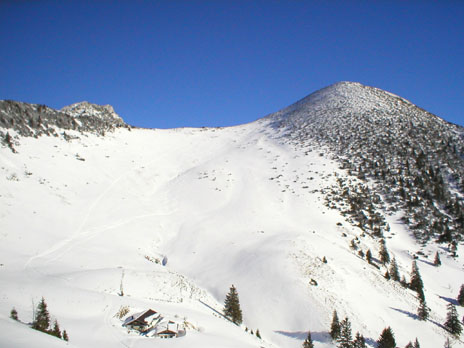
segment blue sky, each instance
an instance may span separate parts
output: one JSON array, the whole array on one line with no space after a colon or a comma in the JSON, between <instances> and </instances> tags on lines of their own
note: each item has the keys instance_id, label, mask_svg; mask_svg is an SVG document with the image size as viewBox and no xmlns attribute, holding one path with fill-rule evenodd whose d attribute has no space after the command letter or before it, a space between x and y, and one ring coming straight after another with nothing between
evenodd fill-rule
<instances>
[{"instance_id":1,"label":"blue sky","mask_svg":"<svg viewBox=\"0 0 464 348\"><path fill-rule=\"evenodd\" d=\"M211 1L4 1L0 2L0 98L43 104L56 108L84 100L99 104L111 104L127 123L141 127L166 128L189 126L228 126L252 121L278 110L325 86L344 80L355 81L384 89L399 95L451 122L464 126L464 1L227 1L223 0Z\"/></svg>"}]
</instances>

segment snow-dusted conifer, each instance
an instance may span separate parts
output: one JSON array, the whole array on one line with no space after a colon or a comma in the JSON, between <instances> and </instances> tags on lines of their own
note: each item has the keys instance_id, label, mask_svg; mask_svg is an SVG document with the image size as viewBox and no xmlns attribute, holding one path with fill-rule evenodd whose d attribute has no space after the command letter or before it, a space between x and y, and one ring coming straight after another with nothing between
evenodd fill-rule
<instances>
[{"instance_id":1,"label":"snow-dusted conifer","mask_svg":"<svg viewBox=\"0 0 464 348\"><path fill-rule=\"evenodd\" d=\"M261 335L260 334L259 329L257 329L256 334L257 337L261 339Z\"/></svg>"},{"instance_id":2,"label":"snow-dusted conifer","mask_svg":"<svg viewBox=\"0 0 464 348\"><path fill-rule=\"evenodd\" d=\"M357 332L355 336L355 338L353 342L353 348L367 348L364 336Z\"/></svg>"},{"instance_id":3,"label":"snow-dusted conifer","mask_svg":"<svg viewBox=\"0 0 464 348\"><path fill-rule=\"evenodd\" d=\"M416 338L414 344L414 348L420 348L420 345L418 340L416 336Z\"/></svg>"},{"instance_id":4,"label":"snow-dusted conifer","mask_svg":"<svg viewBox=\"0 0 464 348\"><path fill-rule=\"evenodd\" d=\"M43 297L42 298L37 307L37 310L35 318L31 327L37 330L45 332L48 328L50 324L50 316L47 307L47 305Z\"/></svg>"},{"instance_id":5,"label":"snow-dusted conifer","mask_svg":"<svg viewBox=\"0 0 464 348\"><path fill-rule=\"evenodd\" d=\"M423 290L423 284L419 271L416 261L414 260L412 264L411 278L410 281L409 286L412 290L416 291L420 299L421 298L425 298Z\"/></svg>"},{"instance_id":6,"label":"snow-dusted conifer","mask_svg":"<svg viewBox=\"0 0 464 348\"><path fill-rule=\"evenodd\" d=\"M366 259L369 264L373 263L372 262L372 254L369 248L366 253Z\"/></svg>"},{"instance_id":7,"label":"snow-dusted conifer","mask_svg":"<svg viewBox=\"0 0 464 348\"><path fill-rule=\"evenodd\" d=\"M411 341L404 347L407 348L414 348L414 347Z\"/></svg>"},{"instance_id":8,"label":"snow-dusted conifer","mask_svg":"<svg viewBox=\"0 0 464 348\"><path fill-rule=\"evenodd\" d=\"M304 342L303 343L303 348L314 348L314 345L311 337L311 333L312 332L308 331L308 335Z\"/></svg>"},{"instance_id":9,"label":"snow-dusted conifer","mask_svg":"<svg viewBox=\"0 0 464 348\"><path fill-rule=\"evenodd\" d=\"M453 304L449 303L447 307L448 308L447 319L445 323L444 324L445 328L451 333L456 336L460 335L462 331L462 325L459 320L458 315L456 308Z\"/></svg>"},{"instance_id":10,"label":"snow-dusted conifer","mask_svg":"<svg viewBox=\"0 0 464 348\"><path fill-rule=\"evenodd\" d=\"M383 264L389 263L390 261L390 257L388 252L386 248L385 241L383 238L380 242L379 257L380 262Z\"/></svg>"},{"instance_id":11,"label":"snow-dusted conifer","mask_svg":"<svg viewBox=\"0 0 464 348\"><path fill-rule=\"evenodd\" d=\"M429 316L430 310L427 305L425 299L426 298L421 298L419 295L419 305L418 309L417 314L420 320L427 320Z\"/></svg>"},{"instance_id":12,"label":"snow-dusted conifer","mask_svg":"<svg viewBox=\"0 0 464 348\"><path fill-rule=\"evenodd\" d=\"M10 313L10 318L17 321L19 320L18 318L18 314L15 308L13 307Z\"/></svg>"},{"instance_id":13,"label":"snow-dusted conifer","mask_svg":"<svg viewBox=\"0 0 464 348\"><path fill-rule=\"evenodd\" d=\"M63 334L62 336L63 340L68 341L69 341L69 338L67 333L66 330L63 330Z\"/></svg>"},{"instance_id":14,"label":"snow-dusted conifer","mask_svg":"<svg viewBox=\"0 0 464 348\"><path fill-rule=\"evenodd\" d=\"M459 305L464 306L464 284L462 285L461 286L460 291L457 298L457 303L458 301Z\"/></svg>"},{"instance_id":15,"label":"snow-dusted conifer","mask_svg":"<svg viewBox=\"0 0 464 348\"><path fill-rule=\"evenodd\" d=\"M434 261L434 265L438 267L439 266L441 265L441 262L438 251L435 254Z\"/></svg>"},{"instance_id":16,"label":"snow-dusted conifer","mask_svg":"<svg viewBox=\"0 0 464 348\"><path fill-rule=\"evenodd\" d=\"M333 315L330 332L330 335L333 340L336 340L340 335L340 324L337 312L334 309Z\"/></svg>"},{"instance_id":17,"label":"snow-dusted conifer","mask_svg":"<svg viewBox=\"0 0 464 348\"><path fill-rule=\"evenodd\" d=\"M337 348L352 348L353 346L352 337L351 324L348 318L345 318L340 324L340 335L338 339L337 340L338 344Z\"/></svg>"},{"instance_id":18,"label":"snow-dusted conifer","mask_svg":"<svg viewBox=\"0 0 464 348\"><path fill-rule=\"evenodd\" d=\"M391 279L395 281L400 281L400 276L398 268L395 257L393 257L391 262L389 271Z\"/></svg>"},{"instance_id":19,"label":"snow-dusted conifer","mask_svg":"<svg viewBox=\"0 0 464 348\"><path fill-rule=\"evenodd\" d=\"M386 327L382 332L377 342L378 346L376 347L381 348L395 348L396 346L396 342L394 338L394 335L390 327Z\"/></svg>"},{"instance_id":20,"label":"snow-dusted conifer","mask_svg":"<svg viewBox=\"0 0 464 348\"><path fill-rule=\"evenodd\" d=\"M57 338L62 338L61 331L59 327L59 325L56 319L54 322L54 326L50 333L54 336L59 337Z\"/></svg>"},{"instance_id":21,"label":"snow-dusted conifer","mask_svg":"<svg viewBox=\"0 0 464 348\"><path fill-rule=\"evenodd\" d=\"M238 295L236 288L232 285L229 292L226 296L224 309L224 313L226 317L227 317L233 322L239 326L242 322L242 312L240 306Z\"/></svg>"}]
</instances>

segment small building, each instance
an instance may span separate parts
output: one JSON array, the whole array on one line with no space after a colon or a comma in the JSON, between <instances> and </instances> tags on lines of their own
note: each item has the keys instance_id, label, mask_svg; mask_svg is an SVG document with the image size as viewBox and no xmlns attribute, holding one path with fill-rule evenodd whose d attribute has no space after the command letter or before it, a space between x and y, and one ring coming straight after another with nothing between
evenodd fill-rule
<instances>
[{"instance_id":1,"label":"small building","mask_svg":"<svg viewBox=\"0 0 464 348\"><path fill-rule=\"evenodd\" d=\"M172 338L177 337L177 333L173 331L167 329L163 331L157 333L156 336L162 338Z\"/></svg>"},{"instance_id":2,"label":"small building","mask_svg":"<svg viewBox=\"0 0 464 348\"><path fill-rule=\"evenodd\" d=\"M155 332L154 336L162 338L171 338L178 337L179 335L179 324L176 323L170 320L168 321L163 321L156 325Z\"/></svg>"},{"instance_id":3,"label":"small building","mask_svg":"<svg viewBox=\"0 0 464 348\"><path fill-rule=\"evenodd\" d=\"M140 332L143 332L150 328L152 322L159 317L158 313L151 309L149 309L143 312L137 313L126 318L122 326L131 329L136 330Z\"/></svg>"}]
</instances>

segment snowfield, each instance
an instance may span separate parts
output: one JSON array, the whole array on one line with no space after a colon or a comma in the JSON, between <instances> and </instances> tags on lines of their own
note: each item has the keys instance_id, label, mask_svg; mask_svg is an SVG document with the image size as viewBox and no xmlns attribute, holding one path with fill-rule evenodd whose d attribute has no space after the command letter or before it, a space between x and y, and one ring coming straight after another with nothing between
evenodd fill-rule
<instances>
[{"instance_id":1,"label":"snowfield","mask_svg":"<svg viewBox=\"0 0 464 348\"><path fill-rule=\"evenodd\" d=\"M445 245L418 245L396 215L386 216L392 230L386 235L388 252L396 257L402 275L409 279L413 254L421 249L424 254L417 261L425 287L425 296L432 313L428 321L419 321L416 316L418 301L412 291L384 278L385 268L370 265L350 248L350 241L357 236L361 250L371 249L374 258L378 258L379 242L348 223L338 210L325 207L323 190L335 184L336 177L347 177L326 148L314 148L310 151L299 150L287 144L280 130L273 128L269 118L230 128L174 129L119 129L104 136L67 132L80 138L67 141L61 137L20 137L14 154L7 146L0 149L0 346L5 347L270 347L300 347L310 329L316 348L335 347L328 334L333 311L337 310L340 319L349 317L354 334L361 331L372 348L384 327L391 326L399 348L418 337L422 348L440 348L449 335L442 327L446 317L446 304L454 302L464 278L463 258L449 258ZM150 308L189 325L185 336L171 339L150 338L129 333L115 315L122 306L129 306L132 314ZM69 334L69 343L28 328L35 307L43 295L50 313ZM239 327L222 317L223 300L232 283L237 289L245 322ZM443 266L433 267L433 255L439 250ZM9 319L12 307L17 309L20 322ZM245 331L245 327L261 333L262 340ZM453 347L464 347L463 341L452 338ZM460 318L464 315L464 308L458 307Z\"/></svg>"}]
</instances>

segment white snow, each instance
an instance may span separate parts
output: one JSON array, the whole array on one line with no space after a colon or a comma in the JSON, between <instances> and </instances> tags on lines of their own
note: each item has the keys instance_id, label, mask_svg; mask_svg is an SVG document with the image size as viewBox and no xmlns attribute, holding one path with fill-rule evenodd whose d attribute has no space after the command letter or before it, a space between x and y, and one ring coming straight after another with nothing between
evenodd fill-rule
<instances>
[{"instance_id":1,"label":"white snow","mask_svg":"<svg viewBox=\"0 0 464 348\"><path fill-rule=\"evenodd\" d=\"M320 190L335 183L335 174L346 175L323 148L305 154L286 145L266 119L251 124L221 129L178 129L168 130L120 129L103 137L90 135L69 142L56 137L21 138L15 154L5 147L0 153L0 347L65 347L65 342L33 330L7 317L14 306L22 322L31 322L33 309L43 295L51 314L69 334L71 347L280 347L300 347L310 329L316 348L334 347L327 335L334 308L341 319L347 316L352 323L353 333L360 331L372 346L385 326L392 326L399 348L418 337L422 348L440 348L448 335L440 326L445 320L447 303L456 297L464 280L462 258L452 259L439 247L430 245L423 249L429 257L418 260L428 305L432 308L431 320L424 322L414 319L418 304L413 292L383 278L385 272L367 264L349 246L350 240L362 232L350 225L338 211L326 208ZM130 334L115 316L121 306L129 306L134 313L150 308L191 324L184 337L164 340ZM420 249L396 217L388 217L392 229L387 239L387 247L396 257L401 273L409 277L413 253ZM237 288L245 322L239 327L221 317L223 301L232 283ZM378 242L367 236L360 238L363 250L370 248L377 258ZM443 265L437 268L430 264L435 250L440 250ZM245 327L261 333L261 340L245 332ZM309 285L312 278L318 285ZM461 340L454 347L464 346ZM464 311L458 308L461 318Z\"/></svg>"}]
</instances>

